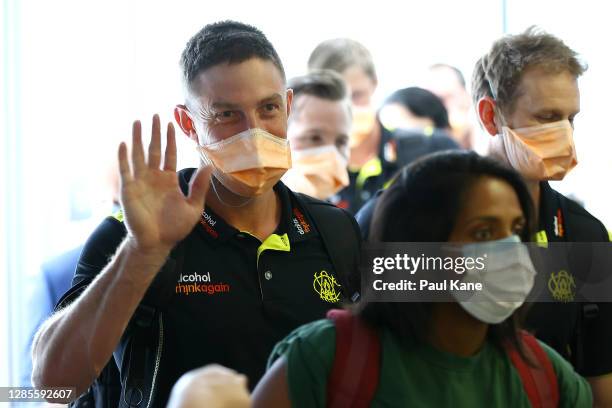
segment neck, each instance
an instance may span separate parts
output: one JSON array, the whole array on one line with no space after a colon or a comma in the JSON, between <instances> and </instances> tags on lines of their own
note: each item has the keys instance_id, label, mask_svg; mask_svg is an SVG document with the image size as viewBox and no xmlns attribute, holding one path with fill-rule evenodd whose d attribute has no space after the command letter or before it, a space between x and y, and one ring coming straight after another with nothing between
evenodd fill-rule
<instances>
[{"instance_id":1,"label":"neck","mask_svg":"<svg viewBox=\"0 0 612 408\"><path fill-rule=\"evenodd\" d=\"M350 157L348 167L352 170L359 169L366 163L378 154L381 136L381 131L380 126L376 123L370 136L365 139L362 143L357 146L351 147L350 152Z\"/></svg>"},{"instance_id":2,"label":"neck","mask_svg":"<svg viewBox=\"0 0 612 408\"><path fill-rule=\"evenodd\" d=\"M489 141L489 156L498 160L510 168L513 168L507 157L507 153L502 139L498 134ZM540 182L537 180L530 180L524 179L533 201L534 209L534 214L536 225L539 221L540 191Z\"/></svg>"},{"instance_id":3,"label":"neck","mask_svg":"<svg viewBox=\"0 0 612 408\"><path fill-rule=\"evenodd\" d=\"M277 195L272 189L259 196L251 198L247 198L236 195L223 186L222 184L212 177L211 180L211 187L207 193L206 202L209 207L226 222L240 231L245 231L263 241L276 230L281 218L281 207L280 200ZM213 190L212 182L215 188Z\"/></svg>"},{"instance_id":4,"label":"neck","mask_svg":"<svg viewBox=\"0 0 612 408\"><path fill-rule=\"evenodd\" d=\"M428 339L430 344L439 350L464 357L468 357L474 355L481 349L485 342L488 329L488 325L474 318L462 309L458 303L454 302L448 303L439 303L435 304L432 310L431 324Z\"/></svg>"},{"instance_id":5,"label":"neck","mask_svg":"<svg viewBox=\"0 0 612 408\"><path fill-rule=\"evenodd\" d=\"M526 183L531 196L533 201L534 209L534 214L536 225L538 225L539 221L539 215L540 199L541 193L540 182L538 181L526 180Z\"/></svg>"},{"instance_id":6,"label":"neck","mask_svg":"<svg viewBox=\"0 0 612 408\"><path fill-rule=\"evenodd\" d=\"M533 204L536 211L536 216L538 213L538 211L540 207L540 182L537 180L526 180L527 187L529 190L530 195L531 193L531 199L533 200Z\"/></svg>"}]
</instances>

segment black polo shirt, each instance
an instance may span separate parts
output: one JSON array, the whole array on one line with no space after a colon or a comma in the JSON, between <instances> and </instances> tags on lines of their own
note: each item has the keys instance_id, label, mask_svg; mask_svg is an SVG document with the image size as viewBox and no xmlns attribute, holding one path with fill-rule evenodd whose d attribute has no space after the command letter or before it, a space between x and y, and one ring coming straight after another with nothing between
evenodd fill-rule
<instances>
[{"instance_id":1,"label":"black polo shirt","mask_svg":"<svg viewBox=\"0 0 612 408\"><path fill-rule=\"evenodd\" d=\"M274 345L299 325L324 317L327 310L338 305L341 295L341 286L318 232L304 207L304 203L280 182L273 188L280 199L282 209L281 220L276 231L263 242L248 233L236 230L207 207L203 212L200 222L183 242L185 251L181 273L175 283L174 294L162 315L163 331L163 343L156 386L155 406L165 406L172 386L180 376L188 370L215 362L247 375L250 388L254 387L264 372L267 359ZM71 291L75 297L102 269L108 261L107 248L119 245L127 231L118 217L106 219L104 228L99 228L88 241L80 261L87 268L79 267L76 272ZM193 168L179 172L181 187L186 190Z\"/></svg>"},{"instance_id":2,"label":"black polo shirt","mask_svg":"<svg viewBox=\"0 0 612 408\"><path fill-rule=\"evenodd\" d=\"M545 294L553 302L541 303L534 303L528 313L526 325L535 333L538 338L552 347L573 364L576 370L584 376L598 376L612 372L612 303L582 303L574 301L577 287L570 286L570 292L559 296L551 290L555 285L549 285ZM536 235L536 241L541 244L549 242L606 242L610 239L604 225L577 203L567 198L550 187L547 182L541 182L540 186L539 231ZM557 267L537 271L546 274L544 283L558 275L560 268L567 271L575 282L587 282L590 259L579 259L567 259L557 260Z\"/></svg>"}]
</instances>

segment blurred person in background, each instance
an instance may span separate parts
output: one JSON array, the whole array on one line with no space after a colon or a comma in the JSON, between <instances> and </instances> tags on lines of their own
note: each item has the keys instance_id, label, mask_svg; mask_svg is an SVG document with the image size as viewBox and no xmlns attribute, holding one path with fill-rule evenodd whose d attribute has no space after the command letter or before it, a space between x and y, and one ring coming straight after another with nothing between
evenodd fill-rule
<instances>
[{"instance_id":1,"label":"blurred person in background","mask_svg":"<svg viewBox=\"0 0 612 408\"><path fill-rule=\"evenodd\" d=\"M53 313L55 306L71 286L75 271L84 245L77 246L44 262L38 274L34 277L32 290L28 295L27 311L28 317L23 352L20 362L20 386L31 387L32 363L32 343L36 333L44 321ZM119 198L119 175L117 169L117 164L116 160L110 160L109 165L105 171L103 183L104 196L109 198L102 205L106 215L114 213L120 209Z\"/></svg>"},{"instance_id":2,"label":"blurred person in background","mask_svg":"<svg viewBox=\"0 0 612 408\"><path fill-rule=\"evenodd\" d=\"M337 204L340 200L338 192L350 184L347 168L350 151L349 146L349 135L351 123L350 103L347 97L347 90L343 79L335 72L330 70L312 71L306 75L288 80L288 87L293 90L292 110L288 120L287 136L291 148L292 166L281 180L294 191L302 193Z\"/></svg>"},{"instance_id":3,"label":"blurred person in background","mask_svg":"<svg viewBox=\"0 0 612 408\"><path fill-rule=\"evenodd\" d=\"M394 160L397 166L403 166L426 154L438 151L456 149L460 147L450 136L450 125L447 111L440 99L431 92L419 87L410 87L395 91L385 100L379 111L380 121L384 128L391 133L392 146L389 150L393 152Z\"/></svg>"},{"instance_id":4,"label":"blurred person in background","mask_svg":"<svg viewBox=\"0 0 612 408\"><path fill-rule=\"evenodd\" d=\"M426 135L431 135L435 132L448 134L451 131L448 112L441 99L431 92L425 89L418 87L409 87L394 91L383 103L379 111L379 116L381 124L390 131L395 131L396 129L413 130L417 130Z\"/></svg>"},{"instance_id":5,"label":"blurred person in background","mask_svg":"<svg viewBox=\"0 0 612 408\"><path fill-rule=\"evenodd\" d=\"M441 99L449 114L450 128L450 134L463 149L474 149L476 142L476 130L473 115L471 98L467 88L464 76L458 68L447 64L439 63L430 66L427 72L423 87L434 93Z\"/></svg>"},{"instance_id":6,"label":"blurred person in background","mask_svg":"<svg viewBox=\"0 0 612 408\"><path fill-rule=\"evenodd\" d=\"M348 85L352 107L353 120L349 140L350 153L349 166L350 185L340 192L340 200L337 205L354 213L379 189L380 189L397 168L385 150L389 145L389 136L380 125L377 119L376 108L373 104L372 97L378 84L378 80L375 67L371 53L360 43L354 40L346 38L339 38L323 41L313 50L308 60L308 70L328 69L339 73Z\"/></svg>"},{"instance_id":7,"label":"blurred person in background","mask_svg":"<svg viewBox=\"0 0 612 408\"><path fill-rule=\"evenodd\" d=\"M494 42L489 51L478 60L474 69L472 97L482 125L490 136L489 143L490 156L518 171L525 179L536 207L538 231L534 239L544 246L549 242L608 242L608 234L603 224L580 205L551 188L548 181L561 180L578 162L573 136L575 116L580 112L580 97L578 79L587 68L578 58L577 53L558 38L532 27L520 34L506 36ZM563 294L553 291L557 270L541 271L547 274L549 302L535 303L527 318L527 327L534 330L536 336L550 345L573 364L577 372L588 378L593 390L595 406L612 407L612 303L577 302L575 298L576 288L575 283L588 282L589 266L585 263L576 263L569 259L565 260L564 270L568 275Z\"/></svg>"},{"instance_id":8,"label":"blurred person in background","mask_svg":"<svg viewBox=\"0 0 612 408\"><path fill-rule=\"evenodd\" d=\"M408 165L420 157L436 152L447 150L456 150L462 148L449 136L450 126L447 112L441 100L431 92L419 87L410 87L396 91L387 98L380 109L379 116L382 124L391 136L390 146L387 150L391 152L395 163L400 166ZM367 239L376 202L383 190L381 189L356 213L356 219L360 226L362 238ZM383 188L392 183L392 178Z\"/></svg>"}]
</instances>

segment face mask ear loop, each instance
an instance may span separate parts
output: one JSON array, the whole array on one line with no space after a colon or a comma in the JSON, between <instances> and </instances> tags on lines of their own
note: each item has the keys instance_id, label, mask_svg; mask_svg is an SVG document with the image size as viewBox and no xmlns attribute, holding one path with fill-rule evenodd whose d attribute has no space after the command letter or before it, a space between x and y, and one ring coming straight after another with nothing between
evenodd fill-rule
<instances>
[{"instance_id":1,"label":"face mask ear loop","mask_svg":"<svg viewBox=\"0 0 612 408\"><path fill-rule=\"evenodd\" d=\"M497 102L497 95L494 89L493 88L492 82L489 75L489 71L486 65L485 59L489 60L488 59L487 57L483 57L480 61L480 64L486 81L493 100Z\"/></svg>"},{"instance_id":2,"label":"face mask ear loop","mask_svg":"<svg viewBox=\"0 0 612 408\"><path fill-rule=\"evenodd\" d=\"M211 181L212 188L217 198L224 206L232 208L240 208L245 206L250 203L253 199L254 198L249 198L243 203L236 205L232 205L226 202L222 199L221 198L215 186L215 183L216 177L212 176Z\"/></svg>"},{"instance_id":3,"label":"face mask ear loop","mask_svg":"<svg viewBox=\"0 0 612 408\"><path fill-rule=\"evenodd\" d=\"M502 114L497 104L498 103L497 92L494 90L492 82L488 73L489 71L486 66L484 57L481 61L481 67L491 95L492 100L495 102L495 117L499 122L500 128L509 127L505 123L505 119Z\"/></svg>"}]
</instances>

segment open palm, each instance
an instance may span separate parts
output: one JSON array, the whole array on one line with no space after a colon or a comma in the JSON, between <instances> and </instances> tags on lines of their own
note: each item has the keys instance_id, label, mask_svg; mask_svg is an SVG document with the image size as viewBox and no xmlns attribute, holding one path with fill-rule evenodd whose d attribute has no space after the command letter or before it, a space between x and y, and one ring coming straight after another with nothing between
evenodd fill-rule
<instances>
[{"instance_id":1,"label":"open palm","mask_svg":"<svg viewBox=\"0 0 612 408\"><path fill-rule=\"evenodd\" d=\"M210 180L210 168L200 168L191 180L189 193L187 197L181 192L176 171L176 145L174 127L168 123L167 134L167 144L161 169L161 137L159 116L155 115L153 119L152 133L147 160L145 158L141 135L141 125L139 121L134 122L132 134L132 149L129 163L126 143L121 143L119 150L119 165L121 184L121 202L128 230L139 249L150 251L168 251L179 241L186 237L198 221L204 206L205 195L208 189Z\"/></svg>"}]
</instances>

